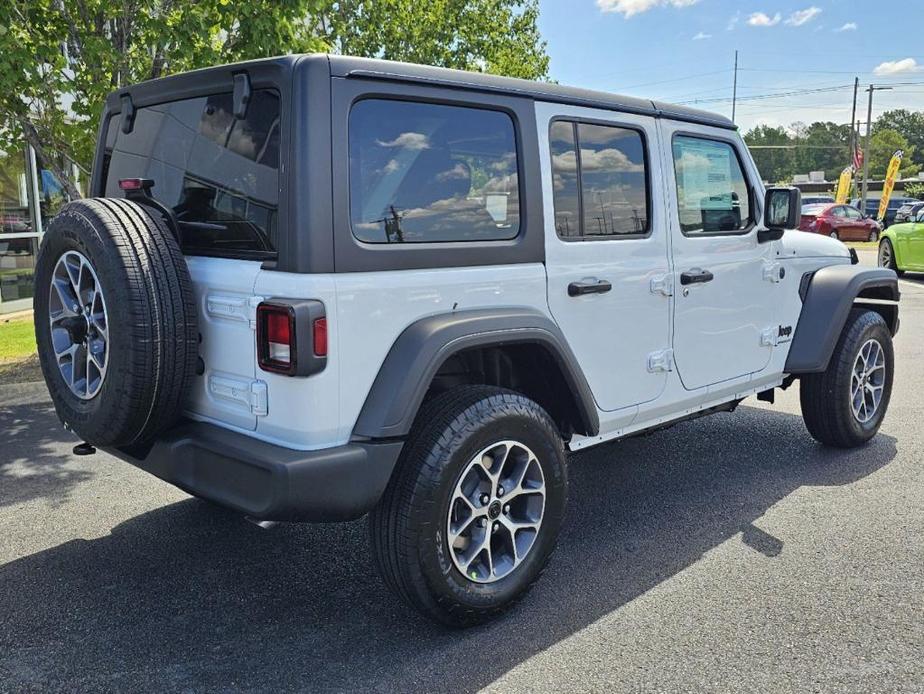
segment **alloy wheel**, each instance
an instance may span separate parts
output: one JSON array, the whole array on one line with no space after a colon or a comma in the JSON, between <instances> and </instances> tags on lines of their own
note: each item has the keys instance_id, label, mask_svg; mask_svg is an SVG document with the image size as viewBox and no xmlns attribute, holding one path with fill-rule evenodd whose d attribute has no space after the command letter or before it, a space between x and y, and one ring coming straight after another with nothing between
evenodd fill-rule
<instances>
[{"instance_id":1,"label":"alloy wheel","mask_svg":"<svg viewBox=\"0 0 924 694\"><path fill-rule=\"evenodd\" d=\"M450 555L455 566L469 580L479 583L491 583L506 577L523 562L534 546L541 527L545 506L545 481L541 465L533 452L520 441L507 440L493 444L479 452L465 467L455 487L450 501L447 522L447 537Z\"/></svg>"},{"instance_id":2,"label":"alloy wheel","mask_svg":"<svg viewBox=\"0 0 924 694\"><path fill-rule=\"evenodd\" d=\"M76 251L68 251L61 256L55 266L49 289L49 320L55 360L62 377L72 393L82 400L90 400L98 394L105 379L109 358L108 319L104 294L97 275L92 265L84 255Z\"/></svg>"},{"instance_id":3,"label":"alloy wheel","mask_svg":"<svg viewBox=\"0 0 924 694\"><path fill-rule=\"evenodd\" d=\"M856 358L853 369L851 381L851 409L856 420L862 424L868 422L876 416L881 402L886 377L885 360L885 354L881 345L876 339L869 339L862 346Z\"/></svg>"}]
</instances>

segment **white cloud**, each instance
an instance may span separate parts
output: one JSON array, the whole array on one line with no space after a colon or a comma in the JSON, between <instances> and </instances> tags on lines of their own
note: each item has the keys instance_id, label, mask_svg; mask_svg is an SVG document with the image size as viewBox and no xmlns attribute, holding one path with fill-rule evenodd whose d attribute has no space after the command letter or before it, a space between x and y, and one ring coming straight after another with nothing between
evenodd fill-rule
<instances>
[{"instance_id":1,"label":"white cloud","mask_svg":"<svg viewBox=\"0 0 924 694\"><path fill-rule=\"evenodd\" d=\"M704 40L712 38L712 35L701 31L694 36L692 40L696 41L699 40Z\"/></svg>"},{"instance_id":2,"label":"white cloud","mask_svg":"<svg viewBox=\"0 0 924 694\"><path fill-rule=\"evenodd\" d=\"M621 13L626 18L642 13L659 6L669 6L677 8L687 7L696 4L700 0L596 0L597 7L603 12L608 13Z\"/></svg>"},{"instance_id":3,"label":"white cloud","mask_svg":"<svg viewBox=\"0 0 924 694\"><path fill-rule=\"evenodd\" d=\"M812 20L819 15L822 11L821 9L815 6L811 6L811 7L793 12L786 20L786 24L794 26L801 26Z\"/></svg>"},{"instance_id":4,"label":"white cloud","mask_svg":"<svg viewBox=\"0 0 924 694\"><path fill-rule=\"evenodd\" d=\"M755 12L750 15L747 20L747 24L750 26L761 27L770 27L778 24L781 20L781 15L778 11L772 18L763 12Z\"/></svg>"},{"instance_id":5,"label":"white cloud","mask_svg":"<svg viewBox=\"0 0 924 694\"><path fill-rule=\"evenodd\" d=\"M410 150L421 150L430 148L429 138L425 134L413 132L404 132L397 136L394 140L388 141L377 140L377 144L384 147L398 147Z\"/></svg>"},{"instance_id":6,"label":"white cloud","mask_svg":"<svg viewBox=\"0 0 924 694\"><path fill-rule=\"evenodd\" d=\"M912 57L894 61L886 61L881 63L873 70L873 74L877 76L888 76L919 71L923 68L918 65Z\"/></svg>"},{"instance_id":7,"label":"white cloud","mask_svg":"<svg viewBox=\"0 0 924 694\"><path fill-rule=\"evenodd\" d=\"M837 29L835 29L835 32L855 31L858 27L855 22L847 22Z\"/></svg>"},{"instance_id":8,"label":"white cloud","mask_svg":"<svg viewBox=\"0 0 924 694\"><path fill-rule=\"evenodd\" d=\"M729 31L733 31L740 20L741 15L740 11L736 11L735 15L730 18L726 28L728 32Z\"/></svg>"}]
</instances>

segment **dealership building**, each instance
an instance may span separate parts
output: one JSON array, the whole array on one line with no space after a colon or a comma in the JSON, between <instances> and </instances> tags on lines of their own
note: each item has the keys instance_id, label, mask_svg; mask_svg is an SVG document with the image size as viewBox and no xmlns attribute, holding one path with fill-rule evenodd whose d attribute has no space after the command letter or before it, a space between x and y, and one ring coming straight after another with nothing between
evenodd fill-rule
<instances>
[{"instance_id":1,"label":"dealership building","mask_svg":"<svg viewBox=\"0 0 924 694\"><path fill-rule=\"evenodd\" d=\"M38 248L46 224L68 200L64 190L52 172L47 169L31 147L9 151L0 151L0 314L32 308L34 267Z\"/></svg>"}]
</instances>

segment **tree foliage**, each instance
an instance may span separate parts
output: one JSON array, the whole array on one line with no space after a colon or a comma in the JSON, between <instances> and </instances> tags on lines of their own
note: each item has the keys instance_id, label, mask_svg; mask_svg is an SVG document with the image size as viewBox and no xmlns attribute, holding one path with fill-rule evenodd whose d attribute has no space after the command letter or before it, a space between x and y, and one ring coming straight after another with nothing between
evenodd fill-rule
<instances>
[{"instance_id":1,"label":"tree foliage","mask_svg":"<svg viewBox=\"0 0 924 694\"><path fill-rule=\"evenodd\" d=\"M885 177L890 160L897 150L903 150L903 157L899 172L899 178L914 175L921 167L914 163L916 153L915 149L902 134L895 130L889 129L880 129L872 134L869 150L869 174L871 179L880 179Z\"/></svg>"},{"instance_id":2,"label":"tree foliage","mask_svg":"<svg viewBox=\"0 0 924 694\"><path fill-rule=\"evenodd\" d=\"M101 108L107 93L133 83L199 67L287 53L332 51L485 71L535 79L547 76L548 58L537 28L537 0L435 0L425 3L408 0L68 0L5 0L0 6L0 145L7 150L26 142L32 144L45 166L53 171L72 197L80 194L66 162L72 161L87 172L91 164Z\"/></svg>"}]
</instances>

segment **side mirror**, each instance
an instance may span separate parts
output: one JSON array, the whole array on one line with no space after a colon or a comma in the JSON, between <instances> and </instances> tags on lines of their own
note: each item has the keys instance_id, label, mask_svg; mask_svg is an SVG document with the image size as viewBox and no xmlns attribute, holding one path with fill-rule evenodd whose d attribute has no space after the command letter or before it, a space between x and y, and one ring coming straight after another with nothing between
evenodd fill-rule
<instances>
[{"instance_id":1,"label":"side mirror","mask_svg":"<svg viewBox=\"0 0 924 694\"><path fill-rule=\"evenodd\" d=\"M767 189L765 193L763 229L758 231L758 242L762 243L780 239L783 235L784 230L797 228L801 217L801 191L794 187L777 187Z\"/></svg>"},{"instance_id":2,"label":"side mirror","mask_svg":"<svg viewBox=\"0 0 924 694\"><path fill-rule=\"evenodd\" d=\"M769 229L793 229L798 227L801 215L801 191L794 187L776 187L766 189L764 203L764 226Z\"/></svg>"}]
</instances>

